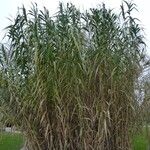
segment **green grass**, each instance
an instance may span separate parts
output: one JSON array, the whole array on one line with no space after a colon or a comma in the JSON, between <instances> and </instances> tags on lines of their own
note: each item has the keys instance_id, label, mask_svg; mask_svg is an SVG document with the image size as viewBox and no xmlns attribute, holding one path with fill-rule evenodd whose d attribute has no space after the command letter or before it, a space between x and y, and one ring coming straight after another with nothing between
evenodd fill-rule
<instances>
[{"instance_id":1,"label":"green grass","mask_svg":"<svg viewBox=\"0 0 150 150\"><path fill-rule=\"evenodd\" d=\"M4 132L0 133L0 150L20 150L20 149L23 145L23 136L21 134L17 133L9 133ZM148 146L148 140L146 138L145 132L143 132L143 133L135 135L133 138L133 150L147 150Z\"/></svg>"},{"instance_id":2,"label":"green grass","mask_svg":"<svg viewBox=\"0 0 150 150\"><path fill-rule=\"evenodd\" d=\"M0 150L20 150L23 145L23 136L19 133L9 133L1 132L0 135Z\"/></svg>"},{"instance_id":3,"label":"green grass","mask_svg":"<svg viewBox=\"0 0 150 150\"><path fill-rule=\"evenodd\" d=\"M138 135L134 137L133 144L133 149L136 150L147 150L148 144L148 142L145 136L143 135Z\"/></svg>"},{"instance_id":4,"label":"green grass","mask_svg":"<svg viewBox=\"0 0 150 150\"><path fill-rule=\"evenodd\" d=\"M141 133L139 133L133 137L133 150L148 150L148 146L149 144L147 136L146 132L147 133L146 129L144 128L143 132Z\"/></svg>"}]
</instances>

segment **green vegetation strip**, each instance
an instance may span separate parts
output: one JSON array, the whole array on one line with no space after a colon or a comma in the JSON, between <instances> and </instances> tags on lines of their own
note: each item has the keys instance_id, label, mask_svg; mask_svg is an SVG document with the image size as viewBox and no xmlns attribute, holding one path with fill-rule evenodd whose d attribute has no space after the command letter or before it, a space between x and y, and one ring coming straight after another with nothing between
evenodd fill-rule
<instances>
[{"instance_id":1,"label":"green vegetation strip","mask_svg":"<svg viewBox=\"0 0 150 150\"><path fill-rule=\"evenodd\" d=\"M23 136L19 133L9 133L4 132L0 133L0 150L20 150L23 145ZM133 137L133 150L146 150L148 147L148 140L146 138L145 132L144 132L140 134L137 134L137 135Z\"/></svg>"},{"instance_id":2,"label":"green vegetation strip","mask_svg":"<svg viewBox=\"0 0 150 150\"><path fill-rule=\"evenodd\" d=\"M146 150L148 146L148 142L146 138L142 135L138 135L134 137L133 144L133 150Z\"/></svg>"},{"instance_id":3,"label":"green vegetation strip","mask_svg":"<svg viewBox=\"0 0 150 150\"><path fill-rule=\"evenodd\" d=\"M0 133L0 150L20 150L23 145L23 136L19 133L7 133L4 132Z\"/></svg>"},{"instance_id":4,"label":"green vegetation strip","mask_svg":"<svg viewBox=\"0 0 150 150\"><path fill-rule=\"evenodd\" d=\"M144 128L143 131L137 134L133 137L132 146L133 144L133 150L149 150L150 146L149 139L148 141L149 137L150 136L148 136L150 132L145 129L147 128Z\"/></svg>"}]
</instances>

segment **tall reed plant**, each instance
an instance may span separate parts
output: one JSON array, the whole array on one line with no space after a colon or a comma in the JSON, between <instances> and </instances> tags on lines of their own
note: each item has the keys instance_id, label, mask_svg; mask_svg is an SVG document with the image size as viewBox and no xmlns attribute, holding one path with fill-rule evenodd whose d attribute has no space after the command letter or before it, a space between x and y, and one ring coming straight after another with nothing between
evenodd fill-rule
<instances>
[{"instance_id":1,"label":"tall reed plant","mask_svg":"<svg viewBox=\"0 0 150 150\"><path fill-rule=\"evenodd\" d=\"M130 139L135 123L134 118L136 113L135 104L137 102L135 98L135 83L141 70L144 57L144 46L142 30L136 18L132 17L132 12L136 9L135 4L124 2L121 6L120 14L113 13L113 10L107 9L104 4L97 8L93 8L82 13L73 4L68 4L64 6L60 2L58 11L54 16L50 16L48 9L39 10L36 4L28 11L24 8L19 9L16 17L6 29L7 31L8 45L1 46L1 77L3 82L1 87L6 94L2 95L1 105L5 119L10 119L10 121L23 130L27 138L27 147L31 150L97 150L131 150L131 139Z\"/></svg>"}]
</instances>

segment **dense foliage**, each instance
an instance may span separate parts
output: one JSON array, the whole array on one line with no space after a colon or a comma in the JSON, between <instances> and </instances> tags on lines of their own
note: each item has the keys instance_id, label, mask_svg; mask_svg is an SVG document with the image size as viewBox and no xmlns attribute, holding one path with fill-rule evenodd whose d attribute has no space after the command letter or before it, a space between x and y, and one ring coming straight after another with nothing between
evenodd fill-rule
<instances>
[{"instance_id":1,"label":"dense foliage","mask_svg":"<svg viewBox=\"0 0 150 150\"><path fill-rule=\"evenodd\" d=\"M71 4L67 4L65 7L60 3L58 13L51 17L46 7L42 12L35 4L28 12L25 8L19 9L17 16L7 28L8 45L1 45L1 82L2 93L1 104L4 116L8 120L14 123L22 129L27 137L27 145L30 150L46 150L50 149L65 150L88 150L92 149L109 150L127 150L131 149L131 144L130 137L136 122L135 119L137 106L137 102L135 98L135 84L142 69L142 65L144 60L144 50L145 46L141 29L136 18L132 17L132 11L135 11L135 4L124 2L121 6L121 10L120 14L116 14L111 10L106 8L104 4L98 8L94 8L82 13Z\"/></svg>"}]
</instances>

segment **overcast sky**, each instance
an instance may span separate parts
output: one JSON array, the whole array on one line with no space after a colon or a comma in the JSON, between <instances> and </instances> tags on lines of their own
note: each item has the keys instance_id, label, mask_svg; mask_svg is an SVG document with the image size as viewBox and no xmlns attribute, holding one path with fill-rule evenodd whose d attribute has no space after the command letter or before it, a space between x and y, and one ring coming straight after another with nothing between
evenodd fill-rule
<instances>
[{"instance_id":1,"label":"overcast sky","mask_svg":"<svg viewBox=\"0 0 150 150\"><path fill-rule=\"evenodd\" d=\"M45 6L49 9L51 14L55 13L57 9L58 5L58 4L60 0L1 0L0 7L0 21L1 19L0 27L0 38L1 40L4 34L4 33L3 29L7 26L9 25L9 20L6 18L9 18L14 17L17 11L17 7L23 6L21 5L24 4L26 8L31 8L31 2L36 2L41 9L44 5ZM146 37L146 42L148 46L147 50L150 55L150 18L149 20L150 14L150 1L148 0L133 0L133 2L137 4L137 9L138 7L139 12L134 15L141 20L141 24L145 31ZM108 7L113 8L117 11L119 8L120 10L120 5L122 2L122 0L62 0L60 1L64 3L71 2L81 9L82 11L91 7L95 7L102 2L104 2Z\"/></svg>"}]
</instances>

